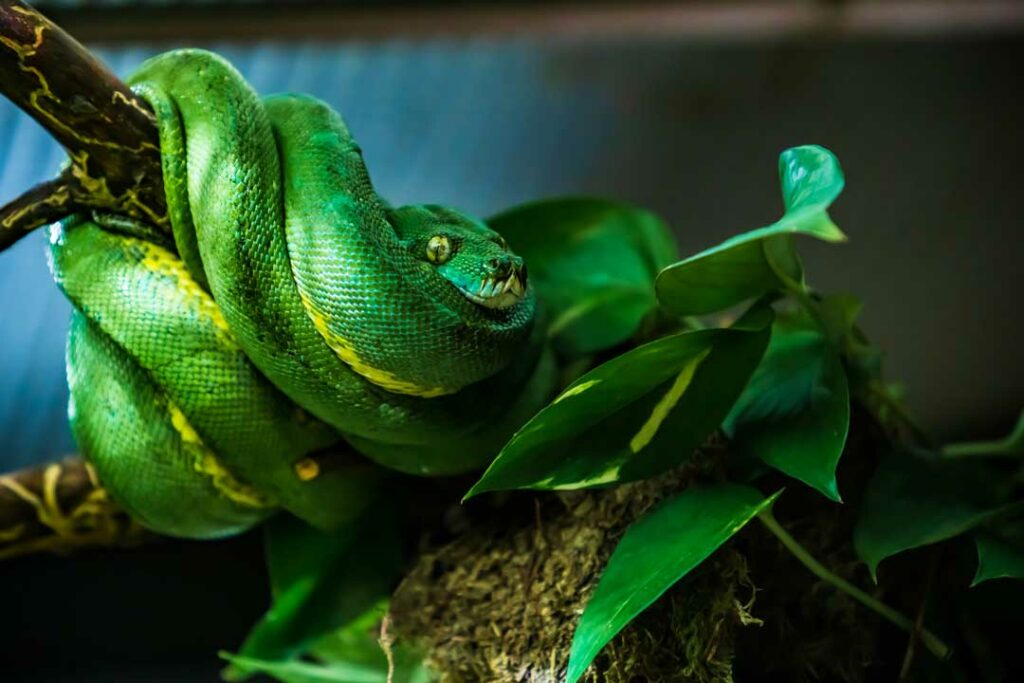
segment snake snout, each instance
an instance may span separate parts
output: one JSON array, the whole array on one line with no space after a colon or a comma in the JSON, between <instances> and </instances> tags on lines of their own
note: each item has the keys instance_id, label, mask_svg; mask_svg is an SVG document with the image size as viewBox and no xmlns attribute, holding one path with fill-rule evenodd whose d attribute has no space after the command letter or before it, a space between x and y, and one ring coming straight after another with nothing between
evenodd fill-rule
<instances>
[{"instance_id":1,"label":"snake snout","mask_svg":"<svg viewBox=\"0 0 1024 683\"><path fill-rule=\"evenodd\" d=\"M489 308L507 308L517 303L525 296L527 287L526 274L526 266L521 257L510 255L489 259L490 274L482 278L476 291L466 293L467 297L476 303Z\"/></svg>"},{"instance_id":2,"label":"snake snout","mask_svg":"<svg viewBox=\"0 0 1024 683\"><path fill-rule=\"evenodd\" d=\"M516 274L522 277L521 272L526 269L522 258L513 254L508 254L497 258L492 258L489 262L492 272L492 277L499 279L504 279L513 274Z\"/></svg>"}]
</instances>

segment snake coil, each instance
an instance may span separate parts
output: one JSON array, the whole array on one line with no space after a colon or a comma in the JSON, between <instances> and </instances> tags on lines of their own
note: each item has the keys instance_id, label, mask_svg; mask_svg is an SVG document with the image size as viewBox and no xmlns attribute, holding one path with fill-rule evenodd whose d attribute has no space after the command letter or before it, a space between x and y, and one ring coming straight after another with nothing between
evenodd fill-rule
<instances>
[{"instance_id":1,"label":"snake coil","mask_svg":"<svg viewBox=\"0 0 1024 683\"><path fill-rule=\"evenodd\" d=\"M296 463L343 440L373 461L416 474L444 474L481 466L552 393L555 373L536 318L536 301L523 264L499 235L477 220L441 206L389 207L373 190L359 150L339 116L319 100L290 94L262 99L226 61L207 51L183 50L163 54L145 62L129 81L156 112L172 235L116 217L75 216L52 228L51 249L53 276L75 307L67 351L71 427L80 447L116 499L145 525L164 534L207 539L243 531L281 507L320 527L336 526L366 504L381 470L368 463L351 463L311 478L296 476Z\"/></svg>"}]
</instances>

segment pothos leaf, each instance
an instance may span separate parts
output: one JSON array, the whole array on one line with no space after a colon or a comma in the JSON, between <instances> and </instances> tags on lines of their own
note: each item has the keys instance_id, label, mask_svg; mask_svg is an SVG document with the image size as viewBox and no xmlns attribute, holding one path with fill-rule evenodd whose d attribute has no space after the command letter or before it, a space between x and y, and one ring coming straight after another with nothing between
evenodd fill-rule
<instances>
[{"instance_id":1,"label":"pothos leaf","mask_svg":"<svg viewBox=\"0 0 1024 683\"><path fill-rule=\"evenodd\" d=\"M884 559L902 551L931 544L960 535L1006 512L1006 502L1010 484L995 471L974 462L929 461L906 452L893 452L883 458L866 489L859 519L854 532L854 547L859 557L866 562L872 575L876 579L877 566Z\"/></svg>"},{"instance_id":2,"label":"pothos leaf","mask_svg":"<svg viewBox=\"0 0 1024 683\"><path fill-rule=\"evenodd\" d=\"M753 517L771 505L778 493L766 499L758 490L742 485L725 483L712 486L692 487L670 499L630 526L613 553L575 631L570 653L566 683L576 683L602 648L628 623L738 531Z\"/></svg>"},{"instance_id":3,"label":"pothos leaf","mask_svg":"<svg viewBox=\"0 0 1024 683\"><path fill-rule=\"evenodd\" d=\"M220 653L222 657L230 663L232 671L243 671L266 674L275 678L283 683L387 683L387 671L355 664L336 663L324 664L301 661L272 661L228 653Z\"/></svg>"},{"instance_id":4,"label":"pothos leaf","mask_svg":"<svg viewBox=\"0 0 1024 683\"><path fill-rule=\"evenodd\" d=\"M231 670L265 674L286 683L429 683L436 678L423 662L423 658L403 642L391 644L390 657L379 642L380 623L389 608L386 598L347 625L322 638L312 645L303 660L271 661L241 656L223 652L219 654L233 665Z\"/></svg>"},{"instance_id":5,"label":"pothos leaf","mask_svg":"<svg viewBox=\"0 0 1024 683\"><path fill-rule=\"evenodd\" d=\"M665 224L650 212L621 203L597 199L565 198L535 202L511 209L488 220L489 225L504 236L514 251L524 258L528 266L530 280L547 307L550 320L549 334L561 352L571 355L587 354L620 343L634 334L643 318L657 307L653 283L658 271L677 257L675 244Z\"/></svg>"},{"instance_id":6,"label":"pothos leaf","mask_svg":"<svg viewBox=\"0 0 1024 683\"><path fill-rule=\"evenodd\" d=\"M540 489L574 489L635 480L659 473L684 461L720 424L751 375L767 344L772 313L768 306L760 306L733 327L681 333L643 345L605 363L580 377L514 435L466 497L486 491L517 488Z\"/></svg>"},{"instance_id":7,"label":"pothos leaf","mask_svg":"<svg viewBox=\"0 0 1024 683\"><path fill-rule=\"evenodd\" d=\"M851 295L845 294L832 294L811 303L816 309L818 319L829 343L843 354L849 393L856 394L870 385L882 381L882 352L872 344L864 333L855 323L863 307L861 301Z\"/></svg>"},{"instance_id":8,"label":"pothos leaf","mask_svg":"<svg viewBox=\"0 0 1024 683\"><path fill-rule=\"evenodd\" d=\"M307 651L307 655L329 664L337 662L352 663L386 670L387 664L387 656L379 640L380 626L389 609L389 600L385 598L358 617L342 627L331 632L313 643Z\"/></svg>"},{"instance_id":9,"label":"pothos leaf","mask_svg":"<svg viewBox=\"0 0 1024 683\"><path fill-rule=\"evenodd\" d=\"M1009 578L1024 579L1024 516L1013 519L999 520L978 531L975 536L978 558L978 568L971 584L972 587L985 581L1000 578Z\"/></svg>"},{"instance_id":10,"label":"pothos leaf","mask_svg":"<svg viewBox=\"0 0 1024 683\"><path fill-rule=\"evenodd\" d=\"M749 383L723 424L723 429L732 440L733 449L739 454L758 458L786 474L806 483L834 501L840 501L834 472L845 444L849 421L849 394L845 372L835 349L813 325L785 325L777 320L766 352Z\"/></svg>"},{"instance_id":11,"label":"pothos leaf","mask_svg":"<svg viewBox=\"0 0 1024 683\"><path fill-rule=\"evenodd\" d=\"M253 628L238 653L241 657L272 661L288 660L302 653L317 639L358 617L387 595L399 577L403 564L403 541L397 512L392 505L375 505L349 525L335 532L320 531L287 514L278 515L266 525L266 544L273 598L271 609ZM235 679L240 678L246 672L234 671Z\"/></svg>"},{"instance_id":12,"label":"pothos leaf","mask_svg":"<svg viewBox=\"0 0 1024 683\"><path fill-rule=\"evenodd\" d=\"M664 308L678 315L697 315L715 312L782 287L787 282L802 286L803 272L792 242L792 235L800 234L831 242L845 241L845 236L829 217L827 210L843 189L844 178L838 162L832 153L820 146L810 145L787 149L780 155L779 170L785 212L782 218L771 225L744 233L666 268L658 275L656 283L657 298Z\"/></svg>"}]
</instances>

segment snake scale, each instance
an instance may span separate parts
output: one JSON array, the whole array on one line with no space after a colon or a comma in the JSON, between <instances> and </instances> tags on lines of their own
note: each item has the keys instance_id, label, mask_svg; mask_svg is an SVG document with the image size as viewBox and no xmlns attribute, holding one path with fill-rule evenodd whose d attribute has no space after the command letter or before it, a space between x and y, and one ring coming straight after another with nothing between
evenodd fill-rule
<instances>
[{"instance_id":1,"label":"snake scale","mask_svg":"<svg viewBox=\"0 0 1024 683\"><path fill-rule=\"evenodd\" d=\"M142 524L162 534L209 539L243 531L282 507L319 528L335 527L365 506L384 471L368 461L420 476L456 473L483 466L556 389L556 366L546 340L538 298L522 259L484 222L436 204L393 208L374 192L358 147L340 117L319 99L289 93L261 99L230 64L206 50L178 50L154 57L142 65L128 82L154 109L158 126L172 234L116 216L76 215L52 227L50 245L53 276L74 307L67 353L71 428L79 446L113 496ZM303 477L295 469L309 454L336 446L342 440L368 459Z\"/></svg>"}]
</instances>

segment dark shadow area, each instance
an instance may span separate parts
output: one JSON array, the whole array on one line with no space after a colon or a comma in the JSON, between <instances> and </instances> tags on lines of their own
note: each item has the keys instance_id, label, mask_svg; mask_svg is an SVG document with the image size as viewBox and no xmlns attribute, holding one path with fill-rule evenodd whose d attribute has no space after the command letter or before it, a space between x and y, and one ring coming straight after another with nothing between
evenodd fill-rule
<instances>
[{"instance_id":1,"label":"dark shadow area","mask_svg":"<svg viewBox=\"0 0 1024 683\"><path fill-rule=\"evenodd\" d=\"M38 556L0 563L0 599L9 617L0 626L0 670L5 681L213 681L223 664L216 652L236 649L270 602L263 557L261 532L253 532L231 540L207 543L166 541L124 551L94 551L77 554L72 561L65 557Z\"/></svg>"}]
</instances>

